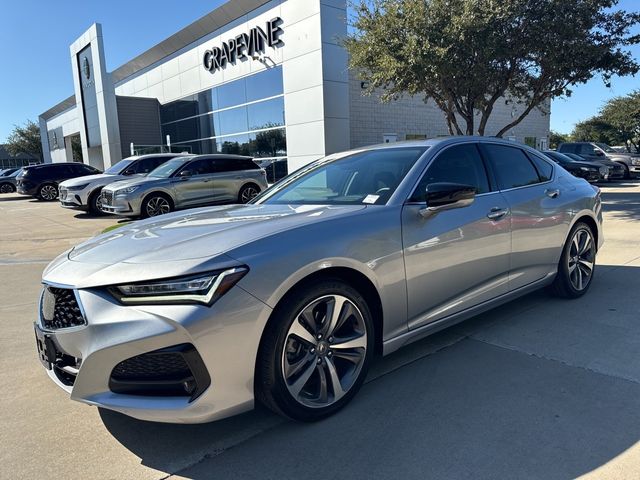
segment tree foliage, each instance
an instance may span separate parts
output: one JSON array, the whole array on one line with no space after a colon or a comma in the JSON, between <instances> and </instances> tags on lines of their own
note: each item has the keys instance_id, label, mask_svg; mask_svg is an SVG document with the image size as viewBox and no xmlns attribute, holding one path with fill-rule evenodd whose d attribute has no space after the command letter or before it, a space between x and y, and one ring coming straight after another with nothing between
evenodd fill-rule
<instances>
[{"instance_id":1,"label":"tree foliage","mask_svg":"<svg viewBox=\"0 0 640 480\"><path fill-rule=\"evenodd\" d=\"M633 146L636 151L640 151L640 90L637 90L626 96L613 98L607 102L600 112L600 118L611 126L615 131L617 136L620 141L614 143L623 143L628 146Z\"/></svg>"},{"instance_id":2,"label":"tree foliage","mask_svg":"<svg viewBox=\"0 0 640 480\"><path fill-rule=\"evenodd\" d=\"M11 155L26 154L32 155L42 160L43 156L39 125L29 120L22 126L14 125L14 128L7 139L5 146L8 151Z\"/></svg>"},{"instance_id":3,"label":"tree foliage","mask_svg":"<svg viewBox=\"0 0 640 480\"><path fill-rule=\"evenodd\" d=\"M640 14L611 9L618 0L352 0L352 19L353 33L344 42L350 54L350 66L357 70L368 86L367 94L382 90L382 101L389 101L405 94L425 96L425 101L431 99L443 111L451 134L485 134L487 123L498 101L512 101L521 105L517 115L496 132L499 137L519 123L536 107L543 111L551 98L571 94L571 87L599 75L608 83L612 75L636 74L640 66L624 48L640 42L640 36L630 34L631 28L640 22Z\"/></svg>"},{"instance_id":4,"label":"tree foliage","mask_svg":"<svg viewBox=\"0 0 640 480\"><path fill-rule=\"evenodd\" d=\"M571 137L571 141L586 141L604 143L610 145L614 145L619 143L623 140L618 136L616 129L609 123L598 116L596 116L581 122L578 122L574 127Z\"/></svg>"},{"instance_id":5,"label":"tree foliage","mask_svg":"<svg viewBox=\"0 0 640 480\"><path fill-rule=\"evenodd\" d=\"M554 149L556 149L560 143L567 142L568 142L570 138L569 135L563 134L552 130L550 133L549 142L549 148Z\"/></svg>"}]
</instances>

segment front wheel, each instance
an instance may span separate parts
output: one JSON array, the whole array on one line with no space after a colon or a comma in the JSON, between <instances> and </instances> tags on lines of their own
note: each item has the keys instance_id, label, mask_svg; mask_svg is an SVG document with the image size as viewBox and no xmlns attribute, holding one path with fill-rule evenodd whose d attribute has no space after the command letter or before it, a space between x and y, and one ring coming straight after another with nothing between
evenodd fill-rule
<instances>
[{"instance_id":1,"label":"front wheel","mask_svg":"<svg viewBox=\"0 0 640 480\"><path fill-rule=\"evenodd\" d=\"M374 330L371 314L364 298L355 289L339 280L325 280L295 291L290 301L274 314L265 331L258 356L256 394L265 405L281 415L300 421L315 421L331 415L346 405L358 391L365 379L374 350Z\"/></svg>"},{"instance_id":2,"label":"front wheel","mask_svg":"<svg viewBox=\"0 0 640 480\"><path fill-rule=\"evenodd\" d=\"M92 193L89 198L88 204L89 212L95 215L104 215L103 210L102 212L103 198L101 194L101 188L97 191Z\"/></svg>"},{"instance_id":3,"label":"front wheel","mask_svg":"<svg viewBox=\"0 0 640 480\"><path fill-rule=\"evenodd\" d=\"M15 191L15 187L12 184L8 183L4 183L0 185L0 193L12 193Z\"/></svg>"},{"instance_id":4,"label":"front wheel","mask_svg":"<svg viewBox=\"0 0 640 480\"><path fill-rule=\"evenodd\" d=\"M40 200L47 201L51 201L55 200L58 196L58 189L56 185L52 184L46 184L41 186L38 190L38 194L37 195Z\"/></svg>"},{"instance_id":5,"label":"front wheel","mask_svg":"<svg viewBox=\"0 0 640 480\"><path fill-rule=\"evenodd\" d=\"M255 197L260 193L260 189L257 185L253 184L247 184L242 187L239 193L238 199L240 203L245 204L247 203Z\"/></svg>"},{"instance_id":6,"label":"front wheel","mask_svg":"<svg viewBox=\"0 0 640 480\"><path fill-rule=\"evenodd\" d=\"M585 223L579 222L573 228L563 249L556 278L551 286L552 292L558 296L566 298L577 298L585 294L591 285L595 269L597 247L593 231L590 226Z\"/></svg>"},{"instance_id":7,"label":"front wheel","mask_svg":"<svg viewBox=\"0 0 640 480\"><path fill-rule=\"evenodd\" d=\"M141 217L146 218L153 217L164 214L169 213L173 210L173 203L165 194L151 194L143 202L141 210Z\"/></svg>"}]
</instances>

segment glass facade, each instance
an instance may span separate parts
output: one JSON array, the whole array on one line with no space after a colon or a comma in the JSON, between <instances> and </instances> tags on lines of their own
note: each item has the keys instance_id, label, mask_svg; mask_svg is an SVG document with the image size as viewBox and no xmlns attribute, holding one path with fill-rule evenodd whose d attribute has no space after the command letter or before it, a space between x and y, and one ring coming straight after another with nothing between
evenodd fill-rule
<instances>
[{"instance_id":1,"label":"glass facade","mask_svg":"<svg viewBox=\"0 0 640 480\"><path fill-rule=\"evenodd\" d=\"M246 155L259 159L283 159L287 155L285 128L282 68L278 66L257 74L234 81L181 99L161 106L160 113L163 137L170 135L172 150L182 150L200 154L209 153L228 153Z\"/></svg>"}]
</instances>

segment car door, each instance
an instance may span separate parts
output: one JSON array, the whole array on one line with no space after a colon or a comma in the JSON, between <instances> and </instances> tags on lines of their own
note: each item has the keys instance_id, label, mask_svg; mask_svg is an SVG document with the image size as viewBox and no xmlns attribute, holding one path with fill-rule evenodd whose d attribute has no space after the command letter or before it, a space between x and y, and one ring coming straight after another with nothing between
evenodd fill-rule
<instances>
[{"instance_id":1,"label":"car door","mask_svg":"<svg viewBox=\"0 0 640 480\"><path fill-rule=\"evenodd\" d=\"M226 158L219 158L215 160L216 174L214 180L214 189L216 201L234 201L238 199L238 194L239 190L244 183L245 177L242 170L242 159Z\"/></svg>"},{"instance_id":2,"label":"car door","mask_svg":"<svg viewBox=\"0 0 640 480\"><path fill-rule=\"evenodd\" d=\"M510 227L508 205L501 193L496 190L489 179L486 166L475 143L466 143L448 147L437 155L431 163L402 211L402 232L408 299L409 328L416 328L459 312L503 294L507 292L510 250ZM426 205L424 193L428 185L439 182L449 182L470 185L476 188L476 195L472 204L468 206L439 212L425 219L419 213Z\"/></svg>"},{"instance_id":3,"label":"car door","mask_svg":"<svg viewBox=\"0 0 640 480\"><path fill-rule=\"evenodd\" d=\"M189 162L177 172L176 176L172 180L174 191L176 198L176 206L181 207L198 205L211 202L213 195L213 184L212 180L214 175L212 159L207 158L201 158Z\"/></svg>"},{"instance_id":4,"label":"car door","mask_svg":"<svg viewBox=\"0 0 640 480\"><path fill-rule=\"evenodd\" d=\"M552 180L553 166L545 160L516 146L485 143L481 147L497 180L498 185L508 204L511 214L512 245L510 262L509 285L510 290L521 288L545 277L556 270L559 250L564 242L568 223L570 219L565 216L564 200L562 186Z\"/></svg>"}]
</instances>

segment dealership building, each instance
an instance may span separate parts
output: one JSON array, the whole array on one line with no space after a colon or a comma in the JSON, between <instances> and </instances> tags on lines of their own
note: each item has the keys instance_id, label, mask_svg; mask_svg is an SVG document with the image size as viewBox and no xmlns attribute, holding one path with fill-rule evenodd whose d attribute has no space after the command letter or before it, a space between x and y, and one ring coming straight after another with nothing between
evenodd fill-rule
<instances>
[{"instance_id":1,"label":"dealership building","mask_svg":"<svg viewBox=\"0 0 640 480\"><path fill-rule=\"evenodd\" d=\"M195 153L239 153L270 161L286 162L289 172L329 153L371 144L448 135L445 118L433 103L409 96L387 104L381 103L377 97L363 95L366 86L348 66L348 54L340 43L347 33L346 0L231 0L218 8L111 72L107 71L101 26L95 23L69 47L75 93L39 116L45 162L73 161L71 142L79 137L85 162L103 169L132 154L159 151L185 151ZM544 149L549 135L549 117L534 109L522 122L506 134L509 138ZM487 134L492 135L519 113L517 105L498 102L487 128Z\"/></svg>"}]
</instances>

